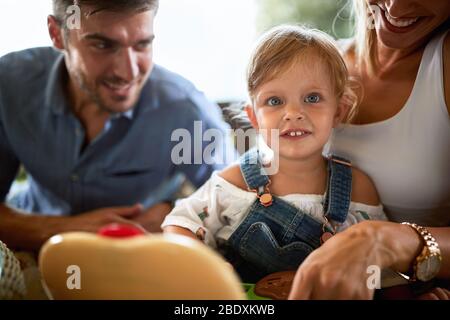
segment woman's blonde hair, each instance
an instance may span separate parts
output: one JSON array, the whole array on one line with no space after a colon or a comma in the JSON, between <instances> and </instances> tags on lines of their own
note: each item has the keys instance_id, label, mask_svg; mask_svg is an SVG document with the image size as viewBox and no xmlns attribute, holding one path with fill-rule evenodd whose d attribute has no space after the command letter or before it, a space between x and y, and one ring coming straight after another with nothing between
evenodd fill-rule
<instances>
[{"instance_id":1,"label":"woman's blonde hair","mask_svg":"<svg viewBox=\"0 0 450 320\"><path fill-rule=\"evenodd\" d=\"M260 85L274 78L291 66L303 54L312 54L323 62L327 67L337 99L345 98L345 103L349 108L346 116L343 122L348 122L355 116L357 102L356 95L351 87L346 65L333 40L330 36L323 32L318 30L295 25L283 25L271 29L262 36L258 42L251 57L247 72L247 83L249 96L253 100L256 91Z\"/></svg>"},{"instance_id":2,"label":"woman's blonde hair","mask_svg":"<svg viewBox=\"0 0 450 320\"><path fill-rule=\"evenodd\" d=\"M355 19L355 43L356 63L360 68L364 63L369 74L373 74L377 61L377 57L373 48L376 36L375 32L375 19L374 15L378 12L372 12L365 0L353 0L353 7Z\"/></svg>"}]
</instances>

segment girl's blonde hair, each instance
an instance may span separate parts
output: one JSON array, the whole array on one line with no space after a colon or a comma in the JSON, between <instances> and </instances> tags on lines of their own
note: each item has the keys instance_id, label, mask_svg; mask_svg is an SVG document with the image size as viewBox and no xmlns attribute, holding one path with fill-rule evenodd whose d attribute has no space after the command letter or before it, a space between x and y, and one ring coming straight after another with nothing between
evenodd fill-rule
<instances>
[{"instance_id":1,"label":"girl's blonde hair","mask_svg":"<svg viewBox=\"0 0 450 320\"><path fill-rule=\"evenodd\" d=\"M343 122L349 122L355 116L356 112L357 99L350 82L346 65L333 40L330 36L321 31L300 26L292 25L283 25L271 29L262 36L258 42L251 57L247 72L247 83L249 96L252 100L259 86L279 75L296 62L300 55L305 54L312 54L320 59L326 65L337 99L345 98L345 103L349 108L346 116Z\"/></svg>"}]
</instances>

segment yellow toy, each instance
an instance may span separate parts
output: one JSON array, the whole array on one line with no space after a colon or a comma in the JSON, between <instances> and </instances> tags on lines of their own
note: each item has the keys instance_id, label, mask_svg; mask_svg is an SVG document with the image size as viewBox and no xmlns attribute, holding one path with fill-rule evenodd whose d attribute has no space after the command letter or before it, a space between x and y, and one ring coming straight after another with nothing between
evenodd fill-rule
<instances>
[{"instance_id":1,"label":"yellow toy","mask_svg":"<svg viewBox=\"0 0 450 320\"><path fill-rule=\"evenodd\" d=\"M204 299L245 299L246 297L238 277L232 268L214 251L193 239L176 235L149 235L132 226L124 225L109 225L97 234L74 232L57 235L48 240L41 250L39 257L39 264L45 288L50 298L55 299L183 299L189 300Z\"/></svg>"}]
</instances>

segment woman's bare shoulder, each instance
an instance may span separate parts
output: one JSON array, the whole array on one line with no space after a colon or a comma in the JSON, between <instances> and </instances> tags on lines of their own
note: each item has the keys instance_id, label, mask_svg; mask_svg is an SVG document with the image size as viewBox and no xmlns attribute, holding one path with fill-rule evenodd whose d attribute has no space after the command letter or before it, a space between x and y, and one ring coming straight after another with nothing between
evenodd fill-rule
<instances>
[{"instance_id":1,"label":"woman's bare shoulder","mask_svg":"<svg viewBox=\"0 0 450 320\"><path fill-rule=\"evenodd\" d=\"M234 164L224 169L220 172L219 171L219 176L221 177L228 182L244 190L247 190L247 186L241 172L239 164Z\"/></svg>"},{"instance_id":2,"label":"woman's bare shoulder","mask_svg":"<svg viewBox=\"0 0 450 320\"><path fill-rule=\"evenodd\" d=\"M447 107L449 115L450 115L450 31L448 31L446 36L444 40L443 56L444 64L444 84L445 100Z\"/></svg>"},{"instance_id":3,"label":"woman's bare shoulder","mask_svg":"<svg viewBox=\"0 0 450 320\"><path fill-rule=\"evenodd\" d=\"M364 203L362 204L372 205L376 206L380 204L378 193L374 184L371 178L366 174L362 171L357 168L353 167L352 170L352 192L351 197L353 202Z\"/></svg>"}]
</instances>

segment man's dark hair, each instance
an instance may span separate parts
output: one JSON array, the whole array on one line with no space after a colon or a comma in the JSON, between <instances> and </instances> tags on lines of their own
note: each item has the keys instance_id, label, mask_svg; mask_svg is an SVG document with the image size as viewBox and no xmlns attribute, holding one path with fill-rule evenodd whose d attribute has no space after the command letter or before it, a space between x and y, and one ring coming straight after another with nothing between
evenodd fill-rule
<instances>
[{"instance_id":1,"label":"man's dark hair","mask_svg":"<svg viewBox=\"0 0 450 320\"><path fill-rule=\"evenodd\" d=\"M67 17L67 8L71 6L76 5L80 7L83 12L83 7L89 6L92 10L86 14L91 15L100 11L109 11L118 12L135 11L139 12L143 11L152 10L157 11L159 4L159 0L53 0L53 13L60 24L65 24Z\"/></svg>"}]
</instances>

